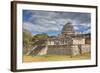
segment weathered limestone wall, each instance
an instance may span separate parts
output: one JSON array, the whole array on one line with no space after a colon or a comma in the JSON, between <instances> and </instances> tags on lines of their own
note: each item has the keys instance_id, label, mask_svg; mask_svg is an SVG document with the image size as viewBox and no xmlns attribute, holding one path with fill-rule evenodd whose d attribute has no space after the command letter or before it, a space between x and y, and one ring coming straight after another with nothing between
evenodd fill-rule
<instances>
[{"instance_id":1,"label":"weathered limestone wall","mask_svg":"<svg viewBox=\"0 0 100 73\"><path fill-rule=\"evenodd\" d=\"M40 55L46 55L47 53L48 47L46 46L37 54Z\"/></svg>"},{"instance_id":2,"label":"weathered limestone wall","mask_svg":"<svg viewBox=\"0 0 100 73\"><path fill-rule=\"evenodd\" d=\"M64 45L46 45L45 47L41 48L41 51L40 49L38 53L38 51L37 49L38 54L37 52L37 55L70 55L71 57L71 55L75 56L76 55L80 55L80 48L81 50L81 54L91 52L91 46L88 44L84 44L86 45L81 45L79 49L79 45L74 45L70 46ZM36 53L36 52L35 51L35 53Z\"/></svg>"},{"instance_id":3,"label":"weathered limestone wall","mask_svg":"<svg viewBox=\"0 0 100 73\"><path fill-rule=\"evenodd\" d=\"M85 44L85 39L83 38L75 38L74 37L73 42L74 45L79 44Z\"/></svg>"},{"instance_id":4,"label":"weathered limestone wall","mask_svg":"<svg viewBox=\"0 0 100 73\"><path fill-rule=\"evenodd\" d=\"M72 55L79 55L80 53L79 54L79 49L77 45L73 45L75 46L72 46L71 50L72 48Z\"/></svg>"},{"instance_id":5,"label":"weathered limestone wall","mask_svg":"<svg viewBox=\"0 0 100 73\"><path fill-rule=\"evenodd\" d=\"M54 45L54 41L47 41L47 44L50 45Z\"/></svg>"},{"instance_id":6,"label":"weathered limestone wall","mask_svg":"<svg viewBox=\"0 0 100 73\"><path fill-rule=\"evenodd\" d=\"M80 47L83 55L83 53L87 53L91 52L91 45L87 44L83 45L80 46L82 47ZM79 55L80 54L78 45L73 45L72 48L72 54L75 55Z\"/></svg>"},{"instance_id":7,"label":"weathered limestone wall","mask_svg":"<svg viewBox=\"0 0 100 73\"><path fill-rule=\"evenodd\" d=\"M91 52L91 45L87 44L86 45L82 45L81 49L82 47L82 53L86 53Z\"/></svg>"},{"instance_id":8,"label":"weathered limestone wall","mask_svg":"<svg viewBox=\"0 0 100 73\"><path fill-rule=\"evenodd\" d=\"M47 54L48 54L52 55L50 54L59 55L71 55L71 50L69 46L64 45L60 46L62 45L49 45L48 47Z\"/></svg>"}]
</instances>

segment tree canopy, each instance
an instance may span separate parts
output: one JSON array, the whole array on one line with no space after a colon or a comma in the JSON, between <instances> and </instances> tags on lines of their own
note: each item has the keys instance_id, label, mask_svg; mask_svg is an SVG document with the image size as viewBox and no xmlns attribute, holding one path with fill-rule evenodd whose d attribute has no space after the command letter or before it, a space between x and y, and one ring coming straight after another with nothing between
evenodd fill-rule
<instances>
[{"instance_id":1,"label":"tree canopy","mask_svg":"<svg viewBox=\"0 0 100 73\"><path fill-rule=\"evenodd\" d=\"M23 43L24 47L28 47L30 44L32 40L32 35L29 31L25 30L23 32Z\"/></svg>"},{"instance_id":2,"label":"tree canopy","mask_svg":"<svg viewBox=\"0 0 100 73\"><path fill-rule=\"evenodd\" d=\"M32 40L36 40L47 39L49 36L47 34L43 33L41 34L37 34L33 36Z\"/></svg>"}]
</instances>

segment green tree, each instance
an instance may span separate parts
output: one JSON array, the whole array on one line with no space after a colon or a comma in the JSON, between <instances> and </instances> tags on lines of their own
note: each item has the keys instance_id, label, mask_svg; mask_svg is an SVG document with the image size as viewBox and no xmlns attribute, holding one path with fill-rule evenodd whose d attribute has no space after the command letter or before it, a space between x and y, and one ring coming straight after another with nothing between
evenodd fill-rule
<instances>
[{"instance_id":1,"label":"green tree","mask_svg":"<svg viewBox=\"0 0 100 73\"><path fill-rule=\"evenodd\" d=\"M28 30L24 30L23 33L23 46L28 48L31 44L32 40L32 35Z\"/></svg>"},{"instance_id":2,"label":"green tree","mask_svg":"<svg viewBox=\"0 0 100 73\"><path fill-rule=\"evenodd\" d=\"M48 37L49 36L45 33L41 33L43 34L37 34L32 37L33 42L34 40L38 40L47 39Z\"/></svg>"}]
</instances>

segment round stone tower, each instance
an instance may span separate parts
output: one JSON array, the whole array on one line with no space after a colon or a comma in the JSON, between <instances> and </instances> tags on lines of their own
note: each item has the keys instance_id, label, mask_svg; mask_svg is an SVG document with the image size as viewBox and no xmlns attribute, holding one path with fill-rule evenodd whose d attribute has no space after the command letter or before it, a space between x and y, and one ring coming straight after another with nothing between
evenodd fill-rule
<instances>
[{"instance_id":1,"label":"round stone tower","mask_svg":"<svg viewBox=\"0 0 100 73\"><path fill-rule=\"evenodd\" d=\"M73 26L71 22L69 22L65 24L62 29L62 35L65 36L74 34L74 30Z\"/></svg>"}]
</instances>

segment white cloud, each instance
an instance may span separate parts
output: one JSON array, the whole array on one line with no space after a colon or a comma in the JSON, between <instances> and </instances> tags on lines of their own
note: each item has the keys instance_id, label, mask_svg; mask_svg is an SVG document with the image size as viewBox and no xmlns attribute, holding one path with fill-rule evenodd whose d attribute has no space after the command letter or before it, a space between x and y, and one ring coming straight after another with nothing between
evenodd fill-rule
<instances>
[{"instance_id":1,"label":"white cloud","mask_svg":"<svg viewBox=\"0 0 100 73\"><path fill-rule=\"evenodd\" d=\"M48 32L49 32L52 31L50 32L55 31L59 31L58 27L54 27L53 24L51 27L51 25L47 27L47 26L34 25L34 24L27 22L23 23L24 27L23 28L28 30L32 32L40 32L38 33L42 32L40 33L45 32L43 33Z\"/></svg>"},{"instance_id":2,"label":"white cloud","mask_svg":"<svg viewBox=\"0 0 100 73\"><path fill-rule=\"evenodd\" d=\"M79 27L74 26L74 30L79 30Z\"/></svg>"},{"instance_id":3,"label":"white cloud","mask_svg":"<svg viewBox=\"0 0 100 73\"><path fill-rule=\"evenodd\" d=\"M28 19L28 21L24 21L23 24L24 29L26 29L32 32L45 32L43 33L48 32L53 32L51 31L61 32L63 25L64 25L69 21L70 21L74 24L72 24L74 27L74 29L80 31L82 29L84 29L84 32L86 32L88 28L88 32L90 29L89 27L91 26L90 23L90 19L89 14L79 13L75 13L67 12L69 13L61 12L57 12L43 11L32 11L31 10L32 14Z\"/></svg>"}]
</instances>

